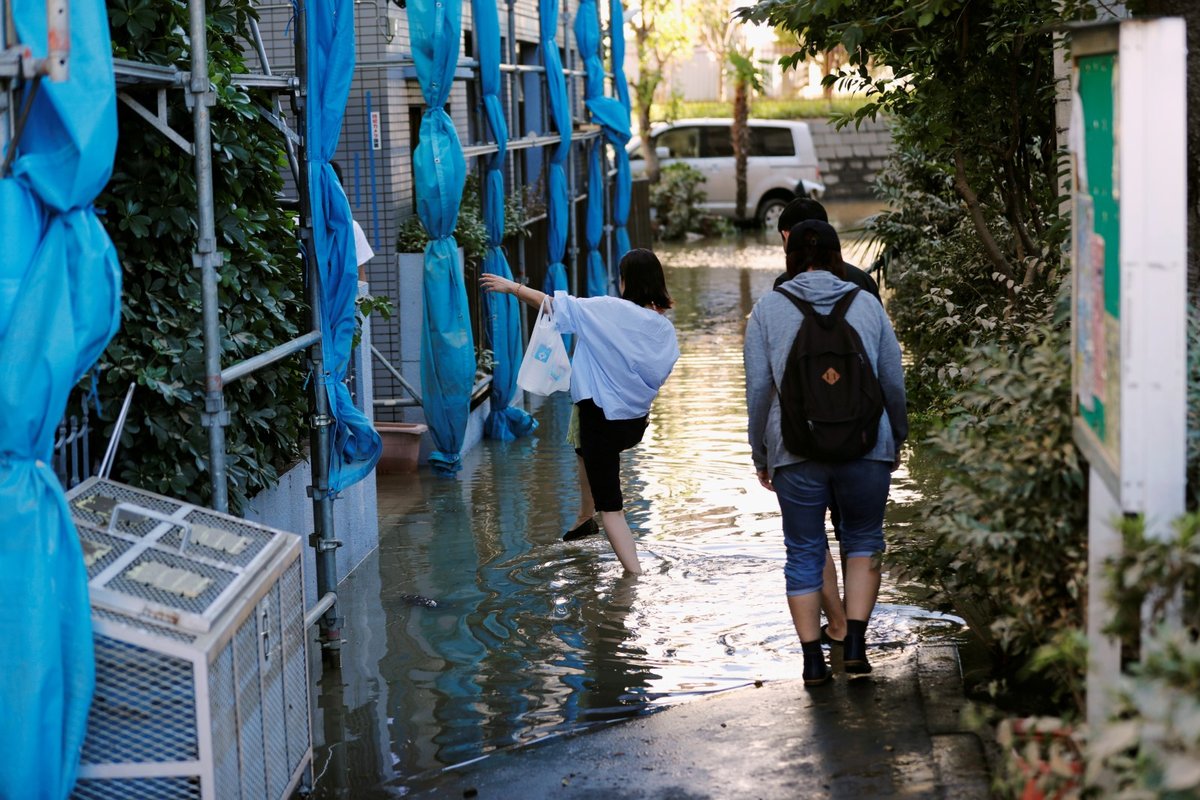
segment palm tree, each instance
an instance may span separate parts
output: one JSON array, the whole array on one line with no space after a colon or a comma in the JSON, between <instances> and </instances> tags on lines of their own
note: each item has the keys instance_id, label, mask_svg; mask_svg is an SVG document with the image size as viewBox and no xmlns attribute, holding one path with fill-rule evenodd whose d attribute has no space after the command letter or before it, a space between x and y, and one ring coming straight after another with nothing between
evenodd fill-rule
<instances>
[{"instance_id":1,"label":"palm tree","mask_svg":"<svg viewBox=\"0 0 1200 800\"><path fill-rule=\"evenodd\" d=\"M752 62L753 49L744 55L737 52L730 52L729 57L735 89L731 135L735 162L736 198L736 219L743 219L747 218L747 162L750 146L750 139L748 122L750 106L751 91L762 91L759 69Z\"/></svg>"}]
</instances>

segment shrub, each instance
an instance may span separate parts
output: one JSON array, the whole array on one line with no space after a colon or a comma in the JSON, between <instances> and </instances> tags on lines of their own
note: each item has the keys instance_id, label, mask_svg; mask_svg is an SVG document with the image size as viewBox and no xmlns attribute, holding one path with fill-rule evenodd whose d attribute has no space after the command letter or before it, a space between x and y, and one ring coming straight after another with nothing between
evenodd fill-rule
<instances>
[{"instance_id":1,"label":"shrub","mask_svg":"<svg viewBox=\"0 0 1200 800\"><path fill-rule=\"evenodd\" d=\"M1094 733L1089 748L1089 783L1104 797L1132 798L1151 797L1195 797L1200 791L1200 647L1196 634L1200 617L1200 516L1189 514L1176 524L1176 537L1162 542L1146 538L1141 518L1124 522L1122 554L1106 564L1110 585L1109 600L1116 612L1108 631L1122 639L1124 653L1136 652L1140 643L1141 657L1119 681L1113 717ZM1182 628L1164 625L1168 614L1182 610Z\"/></svg>"},{"instance_id":2,"label":"shrub","mask_svg":"<svg viewBox=\"0 0 1200 800\"><path fill-rule=\"evenodd\" d=\"M657 220L657 238L665 240L681 239L689 233L698 233L702 235L721 235L732 229L727 220L699 211L699 206L706 198L706 193L700 188L705 179L700 171L683 162L663 166L658 182L650 186L650 203Z\"/></svg>"},{"instance_id":3,"label":"shrub","mask_svg":"<svg viewBox=\"0 0 1200 800\"><path fill-rule=\"evenodd\" d=\"M123 105L119 106L120 135L112 180L96 202L122 261L124 285L121 329L99 361L103 435L109 436L129 382L140 385L123 431L114 478L203 505L211 498L208 468L208 431L200 425L205 379L202 346L200 272L190 266L196 238L196 189L192 160ZM294 235L294 220L280 209L281 171L286 167L279 135L256 109L249 94L230 83L231 74L249 72L242 53L251 51L246 27L253 10L250 0L228 0L210 5L207 15L209 56L217 103L213 110L213 185L218 249L223 257L219 280L222 362L226 366L294 338L303 317L301 265ZM300 458L303 417L308 407L301 364L293 357L224 387L231 423L226 430L230 507L240 509L248 496L277 482L279 471ZM131 0L110 5L114 55L189 69L187 4L178 0ZM191 130L191 118L182 93L168 93L168 119L177 130Z\"/></svg>"}]
</instances>

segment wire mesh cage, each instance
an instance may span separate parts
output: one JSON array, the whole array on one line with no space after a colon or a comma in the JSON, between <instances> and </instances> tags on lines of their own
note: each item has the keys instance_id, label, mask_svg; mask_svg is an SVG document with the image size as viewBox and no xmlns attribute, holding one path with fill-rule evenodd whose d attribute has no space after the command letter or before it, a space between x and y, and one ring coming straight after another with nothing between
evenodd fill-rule
<instances>
[{"instance_id":1,"label":"wire mesh cage","mask_svg":"<svg viewBox=\"0 0 1200 800\"><path fill-rule=\"evenodd\" d=\"M291 796L308 770L312 755L300 537L98 477L74 487L67 496L79 533L89 577L96 660L96 684L74 797L89 800L168 798L283 798Z\"/></svg>"}]
</instances>

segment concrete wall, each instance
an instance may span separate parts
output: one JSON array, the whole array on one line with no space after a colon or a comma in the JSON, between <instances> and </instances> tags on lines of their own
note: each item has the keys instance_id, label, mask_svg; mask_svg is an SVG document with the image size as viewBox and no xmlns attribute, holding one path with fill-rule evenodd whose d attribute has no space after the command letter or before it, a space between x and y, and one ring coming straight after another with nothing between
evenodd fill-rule
<instances>
[{"instance_id":1,"label":"concrete wall","mask_svg":"<svg viewBox=\"0 0 1200 800\"><path fill-rule=\"evenodd\" d=\"M378 547L378 519L375 476L373 472L362 481L346 489L334 503L334 518L335 537L344 543L336 555L339 580L345 577ZM300 535L306 544L314 529L312 501L307 497L307 489L311 484L311 463L306 460L285 473L275 487L259 494L250 501L244 513L246 519ZM372 363L362 355L369 351L371 339L371 322L369 318L363 325L362 343L353 356L354 379L352 389L355 403L371 420L373 404ZM318 598L316 592L315 551L307 545L304 549L305 599L307 607L311 607ZM366 285L360 282L360 294L366 291Z\"/></svg>"},{"instance_id":2,"label":"concrete wall","mask_svg":"<svg viewBox=\"0 0 1200 800\"><path fill-rule=\"evenodd\" d=\"M872 185L876 175L885 165L891 151L892 139L887 122L866 120L859 128L849 125L839 131L830 123L822 119L809 119L809 124L819 159L822 178L826 186L826 200L873 198Z\"/></svg>"}]
</instances>

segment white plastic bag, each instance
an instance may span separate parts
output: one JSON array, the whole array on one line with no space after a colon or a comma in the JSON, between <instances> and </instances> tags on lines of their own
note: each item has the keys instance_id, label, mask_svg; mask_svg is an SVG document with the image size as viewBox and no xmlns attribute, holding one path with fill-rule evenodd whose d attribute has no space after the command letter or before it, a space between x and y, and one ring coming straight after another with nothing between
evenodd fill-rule
<instances>
[{"instance_id":1,"label":"white plastic bag","mask_svg":"<svg viewBox=\"0 0 1200 800\"><path fill-rule=\"evenodd\" d=\"M520 388L535 394L547 396L558 391L567 391L570 387L571 365L563 340L554 322L551 304L548 298L543 302L517 376L517 383Z\"/></svg>"}]
</instances>

